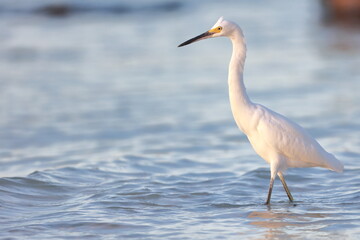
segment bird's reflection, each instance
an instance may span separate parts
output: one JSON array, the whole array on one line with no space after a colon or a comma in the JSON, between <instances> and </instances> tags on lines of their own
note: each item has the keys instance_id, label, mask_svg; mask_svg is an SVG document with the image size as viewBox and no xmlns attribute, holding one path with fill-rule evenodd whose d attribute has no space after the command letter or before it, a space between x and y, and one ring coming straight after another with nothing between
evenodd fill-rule
<instances>
[{"instance_id":1,"label":"bird's reflection","mask_svg":"<svg viewBox=\"0 0 360 240\"><path fill-rule=\"evenodd\" d=\"M270 205L267 210L261 211L254 211L249 213L247 217L251 225L261 228L266 229L265 234L260 239L272 239L276 238L287 239L291 239L299 236L295 232L289 231L288 232L289 228L293 228L298 229L299 227L303 228L313 224L314 222L327 217L326 214L320 213L299 213L291 209L295 206L293 204L289 204L287 209L282 208L280 209L272 209Z\"/></svg>"}]
</instances>

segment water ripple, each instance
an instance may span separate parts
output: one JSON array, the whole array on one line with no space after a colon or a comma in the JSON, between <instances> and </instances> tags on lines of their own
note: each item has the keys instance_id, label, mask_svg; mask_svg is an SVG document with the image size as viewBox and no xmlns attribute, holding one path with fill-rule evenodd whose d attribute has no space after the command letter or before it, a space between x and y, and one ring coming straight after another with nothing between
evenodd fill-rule
<instances>
[{"instance_id":1,"label":"water ripple","mask_svg":"<svg viewBox=\"0 0 360 240\"><path fill-rule=\"evenodd\" d=\"M136 234L141 229L154 238L159 224L166 229L178 224L186 224L181 219L185 217L192 219L193 224L204 225L204 218L195 216L214 215L207 220L208 224L232 219L236 213L249 211L247 215L238 215L238 220L261 228L276 229L287 227L296 227L305 229L310 226L314 229L328 229L335 226L343 226L350 229L360 224L359 211L355 210L360 198L360 191L356 189L350 190L340 186L352 181L350 174L359 177L360 169L353 169L346 174L337 176L336 180L327 177L323 170L316 169L300 174L301 170L290 171L287 175L288 183L296 200L294 204L289 204L279 182L275 184L273 203L270 208L264 205L268 182L268 170L259 168L240 175L228 172L189 173L177 175L166 175L155 171L149 176L125 174L104 171L97 169L62 168L62 169L35 172L24 178L0 178L1 193L0 204L2 211L2 234L14 232L24 236L40 229L44 232L49 232L53 228L63 231L96 233L113 234L124 237ZM319 184L305 184L310 176L314 176L312 180ZM22 228L29 229L21 233ZM232 222L231 226L238 225ZM22 209L26 206L27 210Z\"/></svg>"}]
</instances>

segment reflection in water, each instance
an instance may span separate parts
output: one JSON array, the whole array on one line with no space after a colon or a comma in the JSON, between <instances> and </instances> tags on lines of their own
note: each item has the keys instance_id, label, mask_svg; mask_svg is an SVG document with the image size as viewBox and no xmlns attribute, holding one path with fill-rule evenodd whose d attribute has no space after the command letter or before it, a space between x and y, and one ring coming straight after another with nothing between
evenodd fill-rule
<instances>
[{"instance_id":1,"label":"reflection in water","mask_svg":"<svg viewBox=\"0 0 360 240\"><path fill-rule=\"evenodd\" d=\"M261 239L272 239L276 238L287 239L291 239L299 236L297 233L289 231L289 228L296 228L300 227L303 229L310 225L314 228L314 223L320 219L326 218L326 215L321 213L296 213L287 209L283 209L271 210L271 205L267 211L256 211L250 212L247 217L250 221L250 224L254 226L266 229L264 236L261 237Z\"/></svg>"}]
</instances>

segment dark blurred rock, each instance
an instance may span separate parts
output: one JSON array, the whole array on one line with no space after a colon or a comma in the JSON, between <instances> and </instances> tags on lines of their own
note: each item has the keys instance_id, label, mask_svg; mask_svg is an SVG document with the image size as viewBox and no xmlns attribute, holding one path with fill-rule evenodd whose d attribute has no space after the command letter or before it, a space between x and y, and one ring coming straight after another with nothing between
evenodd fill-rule
<instances>
[{"instance_id":1,"label":"dark blurred rock","mask_svg":"<svg viewBox=\"0 0 360 240\"><path fill-rule=\"evenodd\" d=\"M322 0L323 13L324 19L327 22L342 22L350 24L359 24L360 22L360 0Z\"/></svg>"},{"instance_id":2,"label":"dark blurred rock","mask_svg":"<svg viewBox=\"0 0 360 240\"><path fill-rule=\"evenodd\" d=\"M91 12L119 14L124 14L134 12L170 12L178 10L182 7L182 3L175 1L173 2L167 2L150 5L144 5L135 7L133 6L122 5L120 4L107 6L103 5L103 6L88 5L62 4L57 4L47 5L39 8L35 10L35 12L41 14L54 17L65 17L71 14L80 13L87 13Z\"/></svg>"},{"instance_id":3,"label":"dark blurred rock","mask_svg":"<svg viewBox=\"0 0 360 240\"><path fill-rule=\"evenodd\" d=\"M37 12L41 14L50 15L48 16L63 17L69 15L74 9L69 6L65 5L50 5L42 7L35 12Z\"/></svg>"}]
</instances>

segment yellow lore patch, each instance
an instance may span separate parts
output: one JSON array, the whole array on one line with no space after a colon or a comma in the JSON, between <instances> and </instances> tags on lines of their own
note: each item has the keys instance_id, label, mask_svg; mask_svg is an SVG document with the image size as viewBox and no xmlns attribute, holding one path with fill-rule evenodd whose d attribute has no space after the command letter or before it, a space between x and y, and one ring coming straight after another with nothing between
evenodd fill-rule
<instances>
[{"instance_id":1,"label":"yellow lore patch","mask_svg":"<svg viewBox=\"0 0 360 240\"><path fill-rule=\"evenodd\" d=\"M220 26L217 27L212 29L207 32L211 33L220 33L222 31L222 27Z\"/></svg>"}]
</instances>

